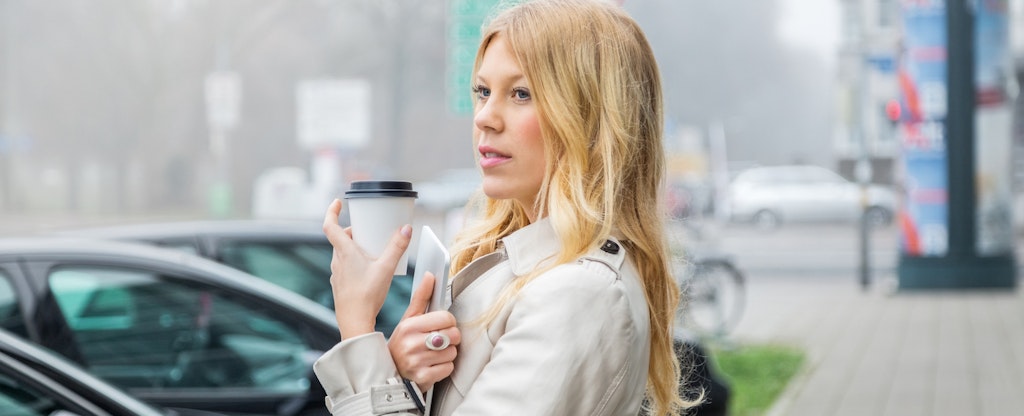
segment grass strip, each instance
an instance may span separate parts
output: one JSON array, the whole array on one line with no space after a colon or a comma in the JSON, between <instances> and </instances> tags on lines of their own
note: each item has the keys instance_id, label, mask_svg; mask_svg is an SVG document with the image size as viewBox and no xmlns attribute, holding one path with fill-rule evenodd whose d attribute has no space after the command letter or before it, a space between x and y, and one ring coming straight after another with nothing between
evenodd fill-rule
<instances>
[{"instance_id":1,"label":"grass strip","mask_svg":"<svg viewBox=\"0 0 1024 416\"><path fill-rule=\"evenodd\" d=\"M757 416L765 414L804 362L805 356L801 350L789 346L773 345L738 345L729 349L716 348L712 349L711 356L721 373L729 382L732 392L729 409L731 416Z\"/></svg>"}]
</instances>

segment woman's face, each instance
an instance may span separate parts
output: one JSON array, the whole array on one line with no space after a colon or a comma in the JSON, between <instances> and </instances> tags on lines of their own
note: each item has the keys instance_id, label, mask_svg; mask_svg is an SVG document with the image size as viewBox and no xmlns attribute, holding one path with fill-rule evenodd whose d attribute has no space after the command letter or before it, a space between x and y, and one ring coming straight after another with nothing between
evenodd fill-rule
<instances>
[{"instance_id":1,"label":"woman's face","mask_svg":"<svg viewBox=\"0 0 1024 416\"><path fill-rule=\"evenodd\" d=\"M545 172L545 155L538 117L530 87L508 44L502 36L498 35L491 40L485 51L474 81L475 104L474 117L474 144L478 150L477 159L483 173L482 190L488 197L496 199L513 199L521 203L529 214L531 221L536 220L534 202L539 193Z\"/></svg>"}]
</instances>

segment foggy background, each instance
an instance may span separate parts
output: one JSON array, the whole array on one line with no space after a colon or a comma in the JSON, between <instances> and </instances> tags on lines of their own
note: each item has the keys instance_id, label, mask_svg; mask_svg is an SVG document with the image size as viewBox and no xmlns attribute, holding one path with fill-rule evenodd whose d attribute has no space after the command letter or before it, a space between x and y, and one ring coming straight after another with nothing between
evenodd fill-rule
<instances>
[{"instance_id":1,"label":"foggy background","mask_svg":"<svg viewBox=\"0 0 1024 416\"><path fill-rule=\"evenodd\" d=\"M472 167L471 115L453 111L445 98L450 92L446 72L448 8L443 0L247 1L152 0L44 1L2 0L0 12L0 213L8 217L89 218L251 216L254 184L263 173L290 166L313 175L317 153L332 153L339 182L361 177L397 177L417 181L431 178L450 168ZM740 164L772 164L802 161L833 167L834 52L827 49L838 32L834 1L807 8L801 1L707 1L629 0L623 5L644 26L658 58L665 86L668 139L683 129L702 132L717 124L725 134L727 160ZM368 141L361 148L313 149L301 147L297 135L297 85L306 79L365 79L370 85ZM203 87L208 74L221 71L235 72L240 82L237 120L230 129L213 131Z\"/></svg>"},{"instance_id":2,"label":"foggy background","mask_svg":"<svg viewBox=\"0 0 1024 416\"><path fill-rule=\"evenodd\" d=\"M423 196L459 190L465 180L425 184L473 168L472 115L458 101L469 97L466 54L474 55L476 43L455 10L489 2L483 0L0 0L0 236L98 224L208 218L299 217L320 221L330 198L340 196L352 179L413 180ZM684 183L697 197L725 187L729 175L751 165L817 164L850 178L865 146L874 183L892 185L901 148L883 109L897 94L894 58L899 45L899 0L617 0L643 27L658 59L666 100L666 149L670 184ZM899 221L874 229L858 228L856 222L786 226L771 232L725 221L687 221L669 234L689 246L724 255L747 277L744 319L735 332L737 339L802 340L814 361L807 368L812 375L795 383L809 404L844 399L856 405L921 404L900 388L919 390L940 404L924 403L928 409L955 409L942 400L966 398L982 404L1000 403L978 393L979 386L1020 380L1021 363L983 362L984 367L1012 371L1012 379L988 378L972 366L945 375L937 370L1021 348L1021 292L894 297L900 251ZM1014 120L1013 137L1014 257L1024 258L1024 123ZM1024 79L1024 0L1010 0L1010 39L1018 81ZM310 82L342 82L350 95L316 112L307 107ZM338 122L351 134L332 146L309 138L311 125ZM438 209L426 221L447 238L459 226L460 213ZM785 414L882 414L868 410L815 410ZM891 373L930 358L924 373ZM1024 113L1024 104L1016 99L1014 117Z\"/></svg>"}]
</instances>

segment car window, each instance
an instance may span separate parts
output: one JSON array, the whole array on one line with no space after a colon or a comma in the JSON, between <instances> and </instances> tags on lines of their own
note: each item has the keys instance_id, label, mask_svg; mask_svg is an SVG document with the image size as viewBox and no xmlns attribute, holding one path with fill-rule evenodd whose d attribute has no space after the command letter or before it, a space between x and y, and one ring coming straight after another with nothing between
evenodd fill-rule
<instances>
[{"instance_id":1,"label":"car window","mask_svg":"<svg viewBox=\"0 0 1024 416\"><path fill-rule=\"evenodd\" d=\"M842 177L835 173L824 169L814 168L806 168L801 171L800 174L802 181L812 183L828 184L831 183L841 183L845 181Z\"/></svg>"},{"instance_id":2,"label":"car window","mask_svg":"<svg viewBox=\"0 0 1024 416\"><path fill-rule=\"evenodd\" d=\"M0 414L7 416L49 416L59 411L72 411L58 403L52 398L20 380L10 377L5 374L0 374Z\"/></svg>"},{"instance_id":3,"label":"car window","mask_svg":"<svg viewBox=\"0 0 1024 416\"><path fill-rule=\"evenodd\" d=\"M785 173L776 169L760 168L755 168L743 172L736 177L737 182L742 182L759 185L775 185L785 180Z\"/></svg>"},{"instance_id":4,"label":"car window","mask_svg":"<svg viewBox=\"0 0 1024 416\"><path fill-rule=\"evenodd\" d=\"M188 284L141 270L89 266L56 268L49 276L50 288L73 334L84 365L89 371L122 387L164 389L225 387L248 388L292 393L305 391L309 386L308 372L313 352L304 342L294 325L279 319L271 312L243 301L215 288Z\"/></svg>"},{"instance_id":5,"label":"car window","mask_svg":"<svg viewBox=\"0 0 1024 416\"><path fill-rule=\"evenodd\" d=\"M0 326L22 337L27 337L27 330L17 297L9 275L0 269Z\"/></svg>"},{"instance_id":6,"label":"car window","mask_svg":"<svg viewBox=\"0 0 1024 416\"><path fill-rule=\"evenodd\" d=\"M329 308L333 309L333 296L330 284L330 265L333 253L332 246L326 242L321 243L296 241L292 242L270 242L223 240L218 243L220 261L227 265L249 273L301 295ZM384 304L377 317L376 329L388 337L405 312L412 290L412 276L395 276Z\"/></svg>"},{"instance_id":7,"label":"car window","mask_svg":"<svg viewBox=\"0 0 1024 416\"><path fill-rule=\"evenodd\" d=\"M219 247L219 256L225 264L252 274L329 307L333 305L331 288L329 279L332 248L328 243L318 244L298 242L290 243L279 243L224 241Z\"/></svg>"}]
</instances>

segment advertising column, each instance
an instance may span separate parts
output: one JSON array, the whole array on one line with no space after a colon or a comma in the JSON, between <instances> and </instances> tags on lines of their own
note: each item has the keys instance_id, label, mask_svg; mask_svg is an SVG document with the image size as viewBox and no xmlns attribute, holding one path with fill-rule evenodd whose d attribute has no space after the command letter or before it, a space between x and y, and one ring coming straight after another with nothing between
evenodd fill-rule
<instances>
[{"instance_id":1,"label":"advertising column","mask_svg":"<svg viewBox=\"0 0 1024 416\"><path fill-rule=\"evenodd\" d=\"M897 132L902 148L901 156L903 203L899 216L901 254L914 257L942 257L948 253L948 203L946 146L944 125L947 111L947 60L945 7L941 1L903 2L904 33L898 77L900 95L901 117Z\"/></svg>"},{"instance_id":2,"label":"advertising column","mask_svg":"<svg viewBox=\"0 0 1024 416\"><path fill-rule=\"evenodd\" d=\"M897 269L900 289L1015 287L1016 269L1013 250L1011 135L1012 100L1015 89L1009 46L1008 0L905 0L901 2L903 37L898 76L901 108L898 132L902 150L900 167L903 202L900 213L900 261Z\"/></svg>"}]
</instances>

